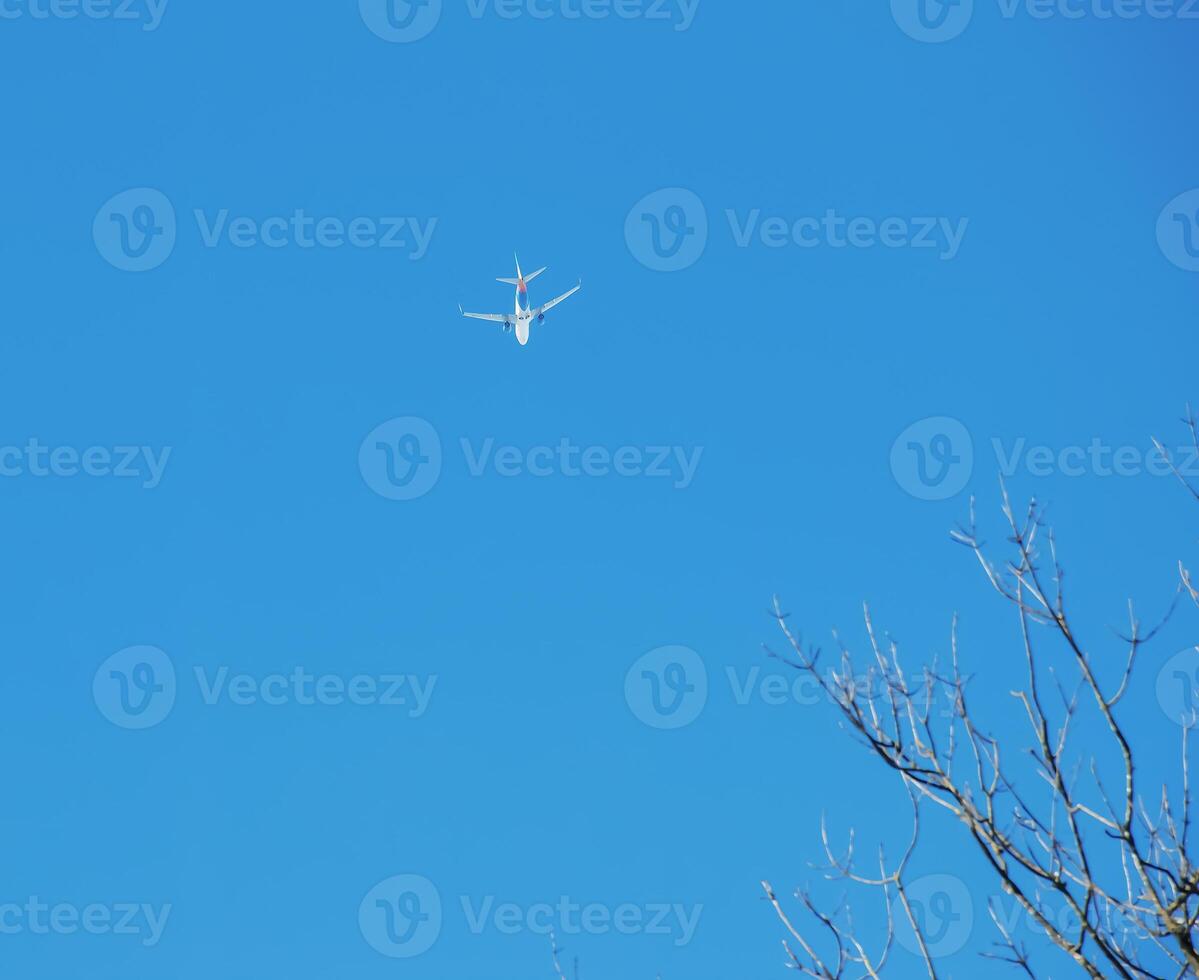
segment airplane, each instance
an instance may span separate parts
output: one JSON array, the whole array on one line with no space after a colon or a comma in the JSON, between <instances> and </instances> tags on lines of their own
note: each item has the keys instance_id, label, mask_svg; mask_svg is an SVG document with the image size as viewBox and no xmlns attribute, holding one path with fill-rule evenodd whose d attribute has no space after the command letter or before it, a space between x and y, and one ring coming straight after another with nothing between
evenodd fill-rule
<instances>
[{"instance_id":1,"label":"airplane","mask_svg":"<svg viewBox=\"0 0 1199 980\"><path fill-rule=\"evenodd\" d=\"M527 285L545 271L547 267L543 267L525 277L522 273L516 256L516 279L500 277L496 281L516 286L515 306L513 314L487 314L466 312L459 306L460 313L465 317L491 321L501 323L505 333L515 330L516 339L522 347L528 343L531 323L535 321L539 324L544 322L546 313L572 295L581 288L581 281L572 289L538 307L530 307L528 295Z\"/></svg>"}]
</instances>

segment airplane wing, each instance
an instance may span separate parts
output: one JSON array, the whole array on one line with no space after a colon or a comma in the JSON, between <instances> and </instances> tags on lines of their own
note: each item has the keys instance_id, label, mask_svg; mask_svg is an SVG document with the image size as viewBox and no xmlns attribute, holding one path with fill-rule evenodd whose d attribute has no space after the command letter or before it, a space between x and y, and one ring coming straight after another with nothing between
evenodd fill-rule
<instances>
[{"instance_id":1,"label":"airplane wing","mask_svg":"<svg viewBox=\"0 0 1199 980\"><path fill-rule=\"evenodd\" d=\"M560 296L547 302L536 310L534 315L539 315L543 314L568 298L581 289L581 280L578 285Z\"/></svg>"},{"instance_id":2,"label":"airplane wing","mask_svg":"<svg viewBox=\"0 0 1199 980\"><path fill-rule=\"evenodd\" d=\"M465 317L502 323L507 323L511 321L511 317L500 314L493 314L473 313L464 311L460 305L460 313Z\"/></svg>"}]
</instances>

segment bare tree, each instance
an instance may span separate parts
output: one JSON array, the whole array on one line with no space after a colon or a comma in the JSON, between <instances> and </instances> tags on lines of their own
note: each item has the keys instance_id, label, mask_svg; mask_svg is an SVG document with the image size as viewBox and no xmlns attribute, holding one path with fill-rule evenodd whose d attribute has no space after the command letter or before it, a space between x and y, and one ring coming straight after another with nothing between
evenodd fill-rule
<instances>
[{"instance_id":1,"label":"bare tree","mask_svg":"<svg viewBox=\"0 0 1199 980\"><path fill-rule=\"evenodd\" d=\"M1075 627L1067 604L1054 536L1035 501L1022 514L1014 511L1004 490L1003 505L1012 552L1001 568L992 562L979 539L971 500L969 524L951 535L975 555L987 583L1011 606L1017 623L1027 682L1012 695L1031 732L1031 745L1015 750L987 733L969 698L969 680L960 667L956 616L947 664L932 663L909 675L894 643L878 634L866 608L865 631L869 646L863 673L845 646L827 671L819 650L804 645L776 599L773 611L788 645L779 659L818 682L849 730L902 786L911 802L912 836L897 860L889 861L881 848L869 871L858 869L852 832L845 852L836 852L822 823L826 878L844 881L849 891L874 891L886 911L865 934L856 924L850 903L826 911L808 890L795 893L796 902L782 901L767 881L762 885L785 930L784 946L789 965L814 978L880 977L887 968L910 976L910 964L895 957L897 935L917 954L929 979L941 976L924 917L910 892L910 868L927 814L940 811L955 818L995 886L1014 899L1048 951L1056 950L1088 977L1154 978L1199 976L1199 863L1190 856L1191 807L1187 742L1196 717L1182 718L1178 781L1173 793L1163 784L1148 804L1142 794L1133 744L1120 711L1143 647L1161 629L1184 596L1199 607L1199 592L1181 561L1175 599L1159 625L1143 630L1130 604L1118 659L1094 650ZM1031 954L993 903L988 908L998 934L987 955L1035 978L1042 949ZM1190 494L1199 494L1156 440L1155 444ZM1199 452L1199 426L1189 407L1184 421ZM1160 758L1166 746L1140 746ZM1016 772L1038 776L1026 786Z\"/></svg>"},{"instance_id":2,"label":"bare tree","mask_svg":"<svg viewBox=\"0 0 1199 980\"><path fill-rule=\"evenodd\" d=\"M551 930L549 935L554 969L557 980L568 980L561 964L561 957L562 951L558 946L555 933ZM574 964L574 980L578 980L579 973L578 968L578 961L576 960Z\"/></svg>"}]
</instances>

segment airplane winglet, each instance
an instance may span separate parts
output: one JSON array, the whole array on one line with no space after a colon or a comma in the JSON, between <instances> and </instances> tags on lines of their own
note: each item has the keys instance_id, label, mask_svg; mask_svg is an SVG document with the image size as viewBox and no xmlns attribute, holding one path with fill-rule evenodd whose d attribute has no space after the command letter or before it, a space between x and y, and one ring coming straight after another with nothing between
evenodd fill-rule
<instances>
[{"instance_id":1,"label":"airplane winglet","mask_svg":"<svg viewBox=\"0 0 1199 980\"><path fill-rule=\"evenodd\" d=\"M461 304L459 304L458 303L459 307L460 314L465 315L464 310Z\"/></svg>"}]
</instances>

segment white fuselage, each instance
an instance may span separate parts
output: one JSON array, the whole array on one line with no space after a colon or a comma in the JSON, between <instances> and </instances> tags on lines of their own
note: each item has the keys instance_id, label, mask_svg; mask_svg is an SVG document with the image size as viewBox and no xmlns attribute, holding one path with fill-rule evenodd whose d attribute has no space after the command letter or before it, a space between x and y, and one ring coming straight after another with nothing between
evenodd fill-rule
<instances>
[{"instance_id":1,"label":"white fuselage","mask_svg":"<svg viewBox=\"0 0 1199 980\"><path fill-rule=\"evenodd\" d=\"M523 346L528 343L533 312L529 307L528 292L527 285L522 277L518 282L515 299L514 318L514 331L519 344Z\"/></svg>"}]
</instances>

